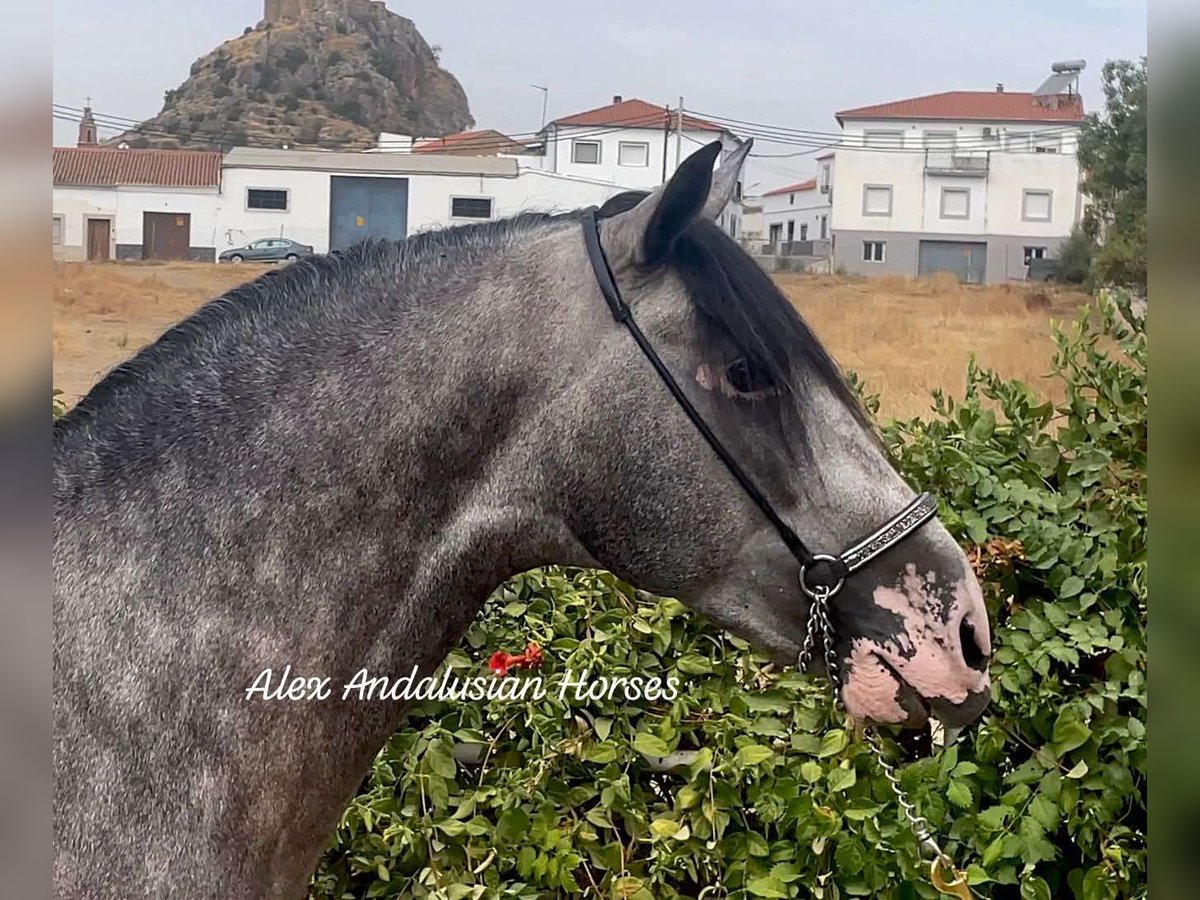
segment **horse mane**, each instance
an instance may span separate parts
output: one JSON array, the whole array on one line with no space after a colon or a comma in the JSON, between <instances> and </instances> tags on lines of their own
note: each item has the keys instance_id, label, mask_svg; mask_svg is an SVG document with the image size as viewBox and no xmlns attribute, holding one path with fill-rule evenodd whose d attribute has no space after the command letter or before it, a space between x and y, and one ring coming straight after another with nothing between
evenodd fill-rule
<instances>
[{"instance_id":1,"label":"horse mane","mask_svg":"<svg viewBox=\"0 0 1200 900\"><path fill-rule=\"evenodd\" d=\"M281 332L292 324L302 327L316 317L346 314L344 303L355 302L354 313L369 323L373 314L393 314L411 300L409 291L378 291L380 279L398 285L467 265L552 224L579 220L579 210L563 213L522 213L511 218L420 232L400 241L374 240L274 269L210 301L104 376L69 412L55 422L55 434L67 432L115 404L137 403L157 375L202 356L204 351L262 330L266 322ZM798 362L823 383L866 425L865 413L831 358L775 283L741 247L710 221L697 220L675 241L664 263L681 277L707 339L729 341L744 356L769 369L778 385L793 385ZM637 205L647 194L631 190L612 197L597 214L602 220Z\"/></svg>"}]
</instances>

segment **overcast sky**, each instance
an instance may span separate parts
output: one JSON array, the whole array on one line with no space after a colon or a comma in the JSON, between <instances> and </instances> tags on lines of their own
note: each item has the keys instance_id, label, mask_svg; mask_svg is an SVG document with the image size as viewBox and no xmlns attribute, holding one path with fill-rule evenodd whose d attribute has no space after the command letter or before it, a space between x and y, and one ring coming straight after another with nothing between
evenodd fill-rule
<instances>
[{"instance_id":1,"label":"overcast sky","mask_svg":"<svg viewBox=\"0 0 1200 900\"><path fill-rule=\"evenodd\" d=\"M655 0L607 0L603 3L473 0L387 0L389 8L412 19L426 40L442 47L442 64L464 84L477 125L514 133L533 132L540 126L542 96L531 84L549 86L549 119L605 104L616 94L674 106L681 94L688 109L777 126L835 132L835 110L945 90L991 89L1000 81L1010 90L1034 90L1056 60L1086 58L1081 87L1088 109L1101 105L1100 71L1105 59L1138 57L1147 51L1145 0L992 0L986 4L959 0L866 0L845 4L768 0ZM163 92L183 82L193 61L262 18L262 0L105 0L58 0L54 7L54 100L78 108L90 94L96 113L141 119L160 111ZM810 155L756 160L746 183L754 192L812 174L815 168ZM55 143L74 144L76 125L55 122ZM790 153L799 148L759 143L755 152Z\"/></svg>"}]
</instances>

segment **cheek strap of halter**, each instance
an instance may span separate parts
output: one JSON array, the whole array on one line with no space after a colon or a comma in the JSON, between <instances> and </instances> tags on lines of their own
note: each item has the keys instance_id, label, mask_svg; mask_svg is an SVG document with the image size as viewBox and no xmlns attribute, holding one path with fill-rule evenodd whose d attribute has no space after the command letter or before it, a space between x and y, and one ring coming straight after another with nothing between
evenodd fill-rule
<instances>
[{"instance_id":1,"label":"cheek strap of halter","mask_svg":"<svg viewBox=\"0 0 1200 900\"><path fill-rule=\"evenodd\" d=\"M630 307L624 301L601 245L595 207L589 207L582 212L582 227L586 251L599 287L615 320L625 326L662 381L695 427L748 496L762 512L801 566L800 585L810 597L821 591L828 597L836 593L848 575L918 528L937 512L937 502L928 494L920 495L895 517L837 557L812 553L794 531L776 512L761 491L711 429L677 382L635 321Z\"/></svg>"}]
</instances>

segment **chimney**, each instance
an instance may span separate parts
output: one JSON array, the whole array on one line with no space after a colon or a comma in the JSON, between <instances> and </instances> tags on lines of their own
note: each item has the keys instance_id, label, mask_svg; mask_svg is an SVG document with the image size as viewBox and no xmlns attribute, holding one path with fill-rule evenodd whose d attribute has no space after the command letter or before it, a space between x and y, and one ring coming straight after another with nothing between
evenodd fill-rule
<instances>
[{"instance_id":1,"label":"chimney","mask_svg":"<svg viewBox=\"0 0 1200 900\"><path fill-rule=\"evenodd\" d=\"M621 103L623 99L622 95L613 95L612 100L612 104L615 105Z\"/></svg>"},{"instance_id":2,"label":"chimney","mask_svg":"<svg viewBox=\"0 0 1200 900\"><path fill-rule=\"evenodd\" d=\"M996 93L1004 93L1004 87L1003 83L997 82L995 88Z\"/></svg>"},{"instance_id":3,"label":"chimney","mask_svg":"<svg viewBox=\"0 0 1200 900\"><path fill-rule=\"evenodd\" d=\"M97 128L90 105L85 105L82 116L79 123L77 142L77 147L92 147L97 146L98 142L97 137Z\"/></svg>"}]
</instances>

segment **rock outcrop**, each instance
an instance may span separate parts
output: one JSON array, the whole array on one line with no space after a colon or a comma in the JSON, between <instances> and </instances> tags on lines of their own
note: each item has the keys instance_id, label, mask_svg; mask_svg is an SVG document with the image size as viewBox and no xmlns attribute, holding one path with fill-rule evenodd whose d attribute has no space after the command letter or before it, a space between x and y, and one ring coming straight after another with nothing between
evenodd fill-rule
<instances>
[{"instance_id":1,"label":"rock outcrop","mask_svg":"<svg viewBox=\"0 0 1200 900\"><path fill-rule=\"evenodd\" d=\"M135 146L224 148L236 145L365 150L381 131L434 137L461 131L474 125L465 92L455 77L438 65L438 48L429 46L412 21L390 11L378 0L265 0L263 21L194 62L187 81L166 93L162 112L118 138Z\"/></svg>"}]
</instances>

